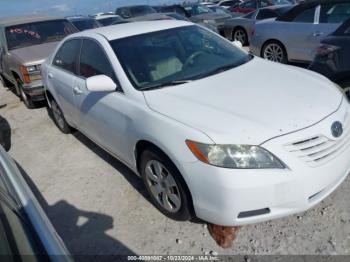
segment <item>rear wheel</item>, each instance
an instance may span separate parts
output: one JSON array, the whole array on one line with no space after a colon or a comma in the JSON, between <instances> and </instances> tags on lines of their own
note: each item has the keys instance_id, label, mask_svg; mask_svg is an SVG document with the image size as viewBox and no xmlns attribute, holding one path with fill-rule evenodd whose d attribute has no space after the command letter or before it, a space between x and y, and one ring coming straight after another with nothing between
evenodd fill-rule
<instances>
[{"instance_id":1,"label":"rear wheel","mask_svg":"<svg viewBox=\"0 0 350 262\"><path fill-rule=\"evenodd\" d=\"M280 42L276 41L270 41L265 44L262 50L262 57L270 61L286 64L288 61L287 53L284 47Z\"/></svg>"},{"instance_id":2,"label":"rear wheel","mask_svg":"<svg viewBox=\"0 0 350 262\"><path fill-rule=\"evenodd\" d=\"M192 215L192 203L189 191L180 173L174 165L163 153L158 150L151 150L147 149L142 153L140 166L142 178L146 188L154 203L158 210L168 217L175 220L184 221L191 219Z\"/></svg>"},{"instance_id":3,"label":"rear wheel","mask_svg":"<svg viewBox=\"0 0 350 262\"><path fill-rule=\"evenodd\" d=\"M238 28L234 29L234 30L232 34L232 39L233 41L237 41L241 42L243 46L249 45L248 44L248 36L246 31L242 28Z\"/></svg>"},{"instance_id":4,"label":"rear wheel","mask_svg":"<svg viewBox=\"0 0 350 262\"><path fill-rule=\"evenodd\" d=\"M51 102L51 111L53 119L56 125L60 130L62 133L67 134L71 133L71 129L69 125L66 121L62 111L55 100L53 99Z\"/></svg>"}]
</instances>

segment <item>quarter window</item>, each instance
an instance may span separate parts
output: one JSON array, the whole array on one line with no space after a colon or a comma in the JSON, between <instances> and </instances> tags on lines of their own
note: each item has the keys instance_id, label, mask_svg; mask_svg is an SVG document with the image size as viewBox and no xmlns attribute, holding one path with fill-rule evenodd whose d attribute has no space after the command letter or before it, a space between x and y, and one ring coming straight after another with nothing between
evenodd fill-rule
<instances>
[{"instance_id":1,"label":"quarter window","mask_svg":"<svg viewBox=\"0 0 350 262\"><path fill-rule=\"evenodd\" d=\"M54 59L53 64L56 66L61 68L74 74L76 74L76 67L77 55L79 54L79 50L81 45L81 40L80 40L74 39L76 40L70 40L63 44L62 46L57 53Z\"/></svg>"},{"instance_id":2,"label":"quarter window","mask_svg":"<svg viewBox=\"0 0 350 262\"><path fill-rule=\"evenodd\" d=\"M305 10L295 17L293 21L295 22L302 23L314 23L314 22L316 7L312 8Z\"/></svg>"},{"instance_id":3,"label":"quarter window","mask_svg":"<svg viewBox=\"0 0 350 262\"><path fill-rule=\"evenodd\" d=\"M260 10L256 18L257 20L261 20L271 18L277 17L277 15L274 11L267 9L264 9Z\"/></svg>"},{"instance_id":4,"label":"quarter window","mask_svg":"<svg viewBox=\"0 0 350 262\"><path fill-rule=\"evenodd\" d=\"M110 77L116 83L117 83L113 68L111 67L110 63L105 54L99 45L94 41L88 40L84 40L81 52L80 63L80 75L86 78L98 75L105 75Z\"/></svg>"}]
</instances>

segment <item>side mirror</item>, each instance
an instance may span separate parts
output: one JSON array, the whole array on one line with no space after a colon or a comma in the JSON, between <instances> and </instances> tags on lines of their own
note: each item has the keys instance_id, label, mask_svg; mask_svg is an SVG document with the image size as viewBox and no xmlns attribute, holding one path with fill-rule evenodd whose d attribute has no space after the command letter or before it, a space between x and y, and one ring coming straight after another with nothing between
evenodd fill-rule
<instances>
[{"instance_id":1,"label":"side mirror","mask_svg":"<svg viewBox=\"0 0 350 262\"><path fill-rule=\"evenodd\" d=\"M236 40L237 41L233 41L232 44L237 47L241 49L243 48L243 46L241 42Z\"/></svg>"},{"instance_id":2,"label":"side mirror","mask_svg":"<svg viewBox=\"0 0 350 262\"><path fill-rule=\"evenodd\" d=\"M99 75L91 77L90 77L86 79L86 86L89 92L108 92L115 91L117 86L111 78L105 75Z\"/></svg>"}]
</instances>

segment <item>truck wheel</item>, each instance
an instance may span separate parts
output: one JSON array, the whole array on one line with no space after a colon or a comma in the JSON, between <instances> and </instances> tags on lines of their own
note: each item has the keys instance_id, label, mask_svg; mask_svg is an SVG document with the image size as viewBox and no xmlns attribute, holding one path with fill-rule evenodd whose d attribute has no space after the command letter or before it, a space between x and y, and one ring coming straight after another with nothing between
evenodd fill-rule
<instances>
[{"instance_id":1,"label":"truck wheel","mask_svg":"<svg viewBox=\"0 0 350 262\"><path fill-rule=\"evenodd\" d=\"M24 92L21 81L19 80L17 80L16 83L16 91L17 93L20 97L21 101L23 101L23 102L28 109L32 109L35 108L34 102L31 100L30 96L29 96Z\"/></svg>"}]
</instances>

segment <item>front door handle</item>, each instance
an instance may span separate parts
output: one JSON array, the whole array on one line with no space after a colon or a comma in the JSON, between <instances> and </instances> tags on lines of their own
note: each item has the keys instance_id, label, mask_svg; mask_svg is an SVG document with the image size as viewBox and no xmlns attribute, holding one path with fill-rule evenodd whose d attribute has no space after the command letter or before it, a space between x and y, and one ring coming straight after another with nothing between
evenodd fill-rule
<instances>
[{"instance_id":1,"label":"front door handle","mask_svg":"<svg viewBox=\"0 0 350 262\"><path fill-rule=\"evenodd\" d=\"M53 74L51 73L49 73L48 76L51 80L53 78Z\"/></svg>"},{"instance_id":2,"label":"front door handle","mask_svg":"<svg viewBox=\"0 0 350 262\"><path fill-rule=\"evenodd\" d=\"M79 95L83 93L83 91L77 86L73 88L73 93L77 95Z\"/></svg>"},{"instance_id":3,"label":"front door handle","mask_svg":"<svg viewBox=\"0 0 350 262\"><path fill-rule=\"evenodd\" d=\"M314 37L318 37L324 35L324 33L322 32L316 31L318 32L314 32L313 35Z\"/></svg>"}]
</instances>

